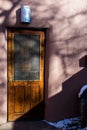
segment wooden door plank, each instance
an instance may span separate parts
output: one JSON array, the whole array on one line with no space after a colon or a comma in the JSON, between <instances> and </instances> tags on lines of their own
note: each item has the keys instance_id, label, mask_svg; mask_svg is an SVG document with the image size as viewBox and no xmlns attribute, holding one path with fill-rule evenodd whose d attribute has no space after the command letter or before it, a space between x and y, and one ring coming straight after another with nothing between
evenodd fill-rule
<instances>
[{"instance_id":1,"label":"wooden door plank","mask_svg":"<svg viewBox=\"0 0 87 130\"><path fill-rule=\"evenodd\" d=\"M31 87L32 86L28 85L26 86L25 87L25 112L28 112L31 108Z\"/></svg>"},{"instance_id":2,"label":"wooden door plank","mask_svg":"<svg viewBox=\"0 0 87 130\"><path fill-rule=\"evenodd\" d=\"M17 86L15 87L14 88L14 112L17 113L24 113L24 98L25 100L24 93L24 86Z\"/></svg>"},{"instance_id":3,"label":"wooden door plank","mask_svg":"<svg viewBox=\"0 0 87 130\"><path fill-rule=\"evenodd\" d=\"M33 108L37 105L39 104L40 100L40 86L36 85L33 85L31 88L31 108Z\"/></svg>"}]
</instances>

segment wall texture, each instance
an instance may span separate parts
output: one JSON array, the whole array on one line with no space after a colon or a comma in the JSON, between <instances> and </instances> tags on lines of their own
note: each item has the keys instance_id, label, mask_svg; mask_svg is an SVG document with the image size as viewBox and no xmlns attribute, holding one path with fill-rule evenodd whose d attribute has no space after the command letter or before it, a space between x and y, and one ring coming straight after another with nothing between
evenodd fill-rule
<instances>
[{"instance_id":1,"label":"wall texture","mask_svg":"<svg viewBox=\"0 0 87 130\"><path fill-rule=\"evenodd\" d=\"M27 27L25 28L32 27L37 27L48 28L46 32L46 38L45 67L45 119L49 120L50 121L57 121L66 118L72 117L79 116L79 106L78 93L83 84L87 84L87 65L85 61L85 55L87 55L87 1L85 0L45 0L41 1L33 0L0 0L0 123L3 123L7 121L7 28L8 26L13 27ZM31 9L31 24L27 25L24 25L20 23L20 9L22 4L29 5Z\"/></svg>"}]
</instances>

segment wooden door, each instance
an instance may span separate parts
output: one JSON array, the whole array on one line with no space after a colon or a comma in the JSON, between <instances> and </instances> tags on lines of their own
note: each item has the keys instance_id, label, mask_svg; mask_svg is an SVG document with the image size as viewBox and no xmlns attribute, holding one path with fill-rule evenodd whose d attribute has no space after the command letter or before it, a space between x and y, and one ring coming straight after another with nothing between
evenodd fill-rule
<instances>
[{"instance_id":1,"label":"wooden door","mask_svg":"<svg viewBox=\"0 0 87 130\"><path fill-rule=\"evenodd\" d=\"M12 121L24 119L28 119L32 120L43 119L44 111L44 104L43 106L44 100L44 32L42 31L34 31L21 29L8 29L8 72L8 121Z\"/></svg>"}]
</instances>

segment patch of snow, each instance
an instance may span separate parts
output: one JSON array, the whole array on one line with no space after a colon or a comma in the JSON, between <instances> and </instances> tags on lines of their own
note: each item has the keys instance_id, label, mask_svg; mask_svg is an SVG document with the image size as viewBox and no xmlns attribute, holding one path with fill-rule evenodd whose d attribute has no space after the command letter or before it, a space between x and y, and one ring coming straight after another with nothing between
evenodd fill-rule
<instances>
[{"instance_id":1,"label":"patch of snow","mask_svg":"<svg viewBox=\"0 0 87 130\"><path fill-rule=\"evenodd\" d=\"M84 91L87 89L87 85L84 85L80 90L80 91L78 95L79 99L80 98Z\"/></svg>"},{"instance_id":2,"label":"patch of snow","mask_svg":"<svg viewBox=\"0 0 87 130\"><path fill-rule=\"evenodd\" d=\"M87 130L87 127L83 126L81 119L81 117L77 117L73 118L70 118L62 120L58 122L50 122L45 120L46 123L57 128L64 130Z\"/></svg>"}]
</instances>

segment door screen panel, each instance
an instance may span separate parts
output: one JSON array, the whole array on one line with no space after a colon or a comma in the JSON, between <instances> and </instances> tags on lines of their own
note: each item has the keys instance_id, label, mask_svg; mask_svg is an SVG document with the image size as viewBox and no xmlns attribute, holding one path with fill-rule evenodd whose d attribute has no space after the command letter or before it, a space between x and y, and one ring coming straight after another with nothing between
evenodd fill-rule
<instances>
[{"instance_id":1,"label":"door screen panel","mask_svg":"<svg viewBox=\"0 0 87 130\"><path fill-rule=\"evenodd\" d=\"M14 57L13 55L14 59L14 80L40 80L40 35L30 34L19 34L15 33L14 36Z\"/></svg>"}]
</instances>

